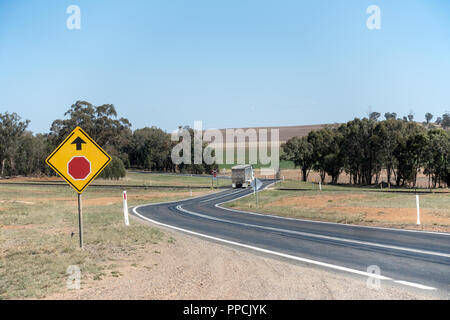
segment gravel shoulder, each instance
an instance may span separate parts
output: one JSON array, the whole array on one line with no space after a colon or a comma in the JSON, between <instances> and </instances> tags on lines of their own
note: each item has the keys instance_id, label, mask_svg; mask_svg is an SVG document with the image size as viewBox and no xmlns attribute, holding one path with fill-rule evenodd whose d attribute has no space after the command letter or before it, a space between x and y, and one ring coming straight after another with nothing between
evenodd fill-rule
<instances>
[{"instance_id":1,"label":"gravel shoulder","mask_svg":"<svg viewBox=\"0 0 450 320\"><path fill-rule=\"evenodd\" d=\"M425 293L386 284L382 282L380 290L370 289L366 286L366 279L340 274L306 265L299 265L208 241L192 236L170 230L164 229L170 240L142 248L130 256L125 255L116 261L114 269L111 273L105 272L105 276L100 279L82 279L80 290L66 290L46 297L45 299L185 299L191 300L204 299L356 299L428 299L433 298Z\"/></svg>"}]
</instances>

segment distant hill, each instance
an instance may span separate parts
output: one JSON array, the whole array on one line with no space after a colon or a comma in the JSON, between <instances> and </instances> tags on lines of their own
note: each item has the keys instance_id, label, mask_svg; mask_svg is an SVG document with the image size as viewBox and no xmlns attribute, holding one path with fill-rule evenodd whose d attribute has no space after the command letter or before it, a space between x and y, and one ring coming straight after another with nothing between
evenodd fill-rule
<instances>
[{"instance_id":1,"label":"distant hill","mask_svg":"<svg viewBox=\"0 0 450 320\"><path fill-rule=\"evenodd\" d=\"M258 133L259 129L267 129L268 131L269 141L270 139L270 129L279 129L279 135L280 143L284 143L293 137L298 137L307 136L309 132L315 130L323 128L327 126L334 126L330 124L317 124L319 125L314 125L292 126L266 127L256 127L238 128L244 130L251 129L255 129ZM225 133L226 129L219 129L222 133L225 138ZM228 128L231 129L239 129L237 128Z\"/></svg>"}]
</instances>

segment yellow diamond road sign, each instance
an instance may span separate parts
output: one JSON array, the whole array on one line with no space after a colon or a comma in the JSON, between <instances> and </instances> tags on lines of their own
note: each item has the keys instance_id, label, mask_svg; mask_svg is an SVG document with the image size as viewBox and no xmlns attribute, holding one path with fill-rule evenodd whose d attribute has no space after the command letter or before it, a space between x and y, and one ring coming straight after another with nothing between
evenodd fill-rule
<instances>
[{"instance_id":1,"label":"yellow diamond road sign","mask_svg":"<svg viewBox=\"0 0 450 320\"><path fill-rule=\"evenodd\" d=\"M112 158L91 138L80 127L76 127L72 132L45 161L51 167L64 179L80 194L109 163Z\"/></svg>"}]
</instances>

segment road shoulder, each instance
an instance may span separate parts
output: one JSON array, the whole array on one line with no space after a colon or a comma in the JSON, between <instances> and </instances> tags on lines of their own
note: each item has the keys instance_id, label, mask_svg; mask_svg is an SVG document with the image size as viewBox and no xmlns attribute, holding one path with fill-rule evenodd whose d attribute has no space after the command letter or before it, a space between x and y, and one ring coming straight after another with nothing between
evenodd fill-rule
<instances>
[{"instance_id":1,"label":"road shoulder","mask_svg":"<svg viewBox=\"0 0 450 320\"><path fill-rule=\"evenodd\" d=\"M151 246L151 251L144 247L131 256L117 261L114 273L107 274L101 280L83 279L80 290L68 290L46 297L46 299L426 299L433 298L425 293L386 285L382 281L380 290L369 289L366 284L367 279L340 274L306 265L294 264L289 262L201 239L197 237L163 228L169 240Z\"/></svg>"}]
</instances>

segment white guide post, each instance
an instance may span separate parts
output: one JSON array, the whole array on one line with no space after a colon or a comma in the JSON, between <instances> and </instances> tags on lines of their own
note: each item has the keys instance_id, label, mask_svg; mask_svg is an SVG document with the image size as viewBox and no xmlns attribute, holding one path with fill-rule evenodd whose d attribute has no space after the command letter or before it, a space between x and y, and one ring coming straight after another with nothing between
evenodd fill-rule
<instances>
[{"instance_id":1,"label":"white guide post","mask_svg":"<svg viewBox=\"0 0 450 320\"><path fill-rule=\"evenodd\" d=\"M123 203L124 213L124 217L125 225L129 226L128 208L127 203L127 195L126 191L123 191Z\"/></svg>"},{"instance_id":2,"label":"white guide post","mask_svg":"<svg viewBox=\"0 0 450 320\"><path fill-rule=\"evenodd\" d=\"M419 195L416 194L416 199L417 215L417 225L420 225L420 212L419 199Z\"/></svg>"}]
</instances>

